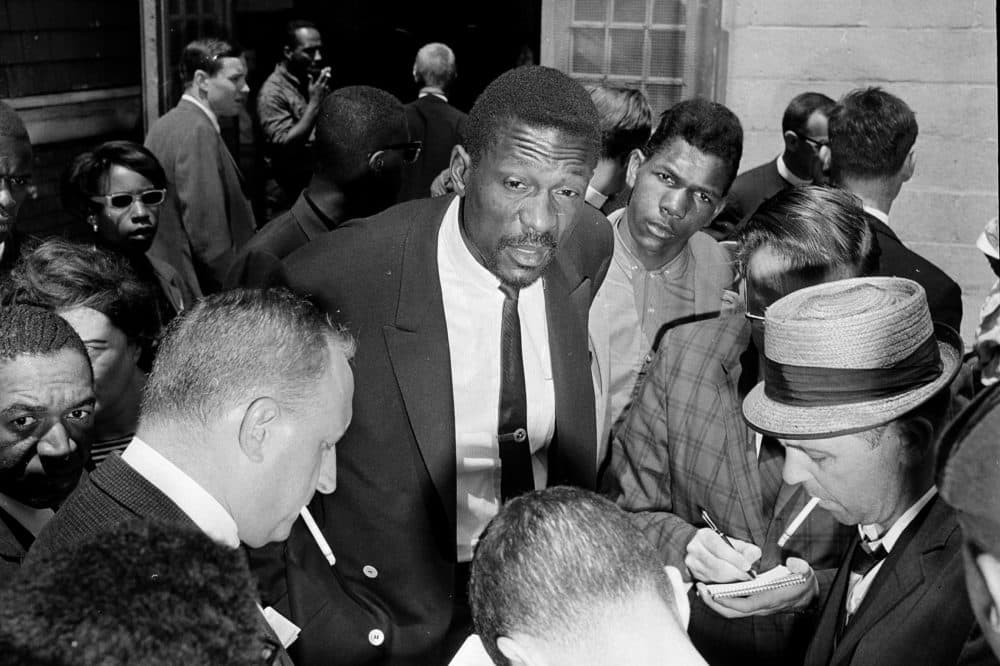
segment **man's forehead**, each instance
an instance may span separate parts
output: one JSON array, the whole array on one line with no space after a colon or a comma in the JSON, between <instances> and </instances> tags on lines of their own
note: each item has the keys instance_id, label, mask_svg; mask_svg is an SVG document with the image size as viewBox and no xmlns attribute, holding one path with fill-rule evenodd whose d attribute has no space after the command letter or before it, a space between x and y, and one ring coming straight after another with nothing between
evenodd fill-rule
<instances>
[{"instance_id":1,"label":"man's forehead","mask_svg":"<svg viewBox=\"0 0 1000 666\"><path fill-rule=\"evenodd\" d=\"M32 147L28 139L8 136L0 136L0 174L7 175L14 175L29 171L32 165Z\"/></svg>"},{"instance_id":2,"label":"man's forehead","mask_svg":"<svg viewBox=\"0 0 1000 666\"><path fill-rule=\"evenodd\" d=\"M244 74L247 72L245 60L241 57L224 57L220 59L221 63L221 67L216 76L229 78L227 77Z\"/></svg>"},{"instance_id":3,"label":"man's forehead","mask_svg":"<svg viewBox=\"0 0 1000 666\"><path fill-rule=\"evenodd\" d=\"M723 159L716 155L704 151L680 136L675 136L668 140L655 152L647 158L646 162L651 165L668 165L673 169L681 172L674 174L689 181L698 177L699 182L691 184L713 191L721 197L725 191L729 170Z\"/></svg>"},{"instance_id":4,"label":"man's forehead","mask_svg":"<svg viewBox=\"0 0 1000 666\"><path fill-rule=\"evenodd\" d=\"M559 128L531 124L517 119L513 119L498 126L485 152L485 157L495 162L517 162L528 163L541 160L564 163L566 167L585 175L591 170L588 161L591 156L585 139Z\"/></svg>"},{"instance_id":5,"label":"man's forehead","mask_svg":"<svg viewBox=\"0 0 1000 666\"><path fill-rule=\"evenodd\" d=\"M300 46L306 48L318 45L321 41L321 34L316 28L304 27L296 30L296 37Z\"/></svg>"},{"instance_id":6,"label":"man's forehead","mask_svg":"<svg viewBox=\"0 0 1000 666\"><path fill-rule=\"evenodd\" d=\"M828 118L821 110L816 110L809 117L806 124L806 133L810 138L819 139L824 139L828 137Z\"/></svg>"}]
</instances>

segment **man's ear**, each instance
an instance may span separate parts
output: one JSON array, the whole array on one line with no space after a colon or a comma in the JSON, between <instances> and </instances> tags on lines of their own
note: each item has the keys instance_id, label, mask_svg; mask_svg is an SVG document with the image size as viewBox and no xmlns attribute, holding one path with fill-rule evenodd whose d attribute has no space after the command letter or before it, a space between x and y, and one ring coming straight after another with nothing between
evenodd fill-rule
<instances>
[{"instance_id":1,"label":"man's ear","mask_svg":"<svg viewBox=\"0 0 1000 666\"><path fill-rule=\"evenodd\" d=\"M470 156L462 145L458 144L453 147L451 155L450 167L452 183L456 193L460 196L464 196L467 183L471 173L472 161Z\"/></svg>"},{"instance_id":2,"label":"man's ear","mask_svg":"<svg viewBox=\"0 0 1000 666\"><path fill-rule=\"evenodd\" d=\"M283 56L286 60L290 59L293 53L293 49L286 45L282 49Z\"/></svg>"},{"instance_id":3,"label":"man's ear","mask_svg":"<svg viewBox=\"0 0 1000 666\"><path fill-rule=\"evenodd\" d=\"M916 157L915 148L911 148L904 162L902 169L902 182L907 182L914 175L916 164Z\"/></svg>"},{"instance_id":4,"label":"man's ear","mask_svg":"<svg viewBox=\"0 0 1000 666\"><path fill-rule=\"evenodd\" d=\"M646 157L642 150L637 148L632 150L629 155L626 170L626 183L629 188L634 188L637 177L638 170L645 161Z\"/></svg>"},{"instance_id":5,"label":"man's ear","mask_svg":"<svg viewBox=\"0 0 1000 666\"><path fill-rule=\"evenodd\" d=\"M783 133L783 140L786 150L790 152L794 152L799 149L800 141L799 136L793 131L790 130Z\"/></svg>"},{"instance_id":6,"label":"man's ear","mask_svg":"<svg viewBox=\"0 0 1000 666\"><path fill-rule=\"evenodd\" d=\"M369 168L376 173L381 173L385 165L385 155L382 149L371 154L368 161Z\"/></svg>"},{"instance_id":7,"label":"man's ear","mask_svg":"<svg viewBox=\"0 0 1000 666\"><path fill-rule=\"evenodd\" d=\"M277 423L280 412L280 408L276 401L268 397L262 397L254 400L246 409L241 420L238 436L241 450L246 457L253 462L261 462L265 456L265 447L268 443L269 438L273 438L273 430Z\"/></svg>"},{"instance_id":8,"label":"man's ear","mask_svg":"<svg viewBox=\"0 0 1000 666\"><path fill-rule=\"evenodd\" d=\"M194 74L193 78L193 82L196 89L200 90L204 90L208 79L212 77L205 71L200 69L197 69Z\"/></svg>"},{"instance_id":9,"label":"man's ear","mask_svg":"<svg viewBox=\"0 0 1000 666\"><path fill-rule=\"evenodd\" d=\"M709 224L723 211L726 205L727 201L726 197L722 197L716 205L711 218ZM705 226L708 227L707 223Z\"/></svg>"},{"instance_id":10,"label":"man's ear","mask_svg":"<svg viewBox=\"0 0 1000 666\"><path fill-rule=\"evenodd\" d=\"M532 657L524 644L516 639L505 636L499 636L497 639L497 648L508 660L512 666L541 666L541 664Z\"/></svg>"}]
</instances>

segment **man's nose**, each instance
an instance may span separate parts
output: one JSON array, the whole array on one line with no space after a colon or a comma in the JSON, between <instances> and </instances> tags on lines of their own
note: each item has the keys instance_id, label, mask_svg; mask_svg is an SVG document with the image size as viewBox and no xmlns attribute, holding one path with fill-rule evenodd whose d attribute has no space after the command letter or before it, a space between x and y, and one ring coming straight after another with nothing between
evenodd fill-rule
<instances>
[{"instance_id":1,"label":"man's nose","mask_svg":"<svg viewBox=\"0 0 1000 666\"><path fill-rule=\"evenodd\" d=\"M805 467L805 463L808 458L805 453L793 448L785 447L785 459L782 472L782 476L785 483L789 485L795 485L806 481L810 476Z\"/></svg>"},{"instance_id":2,"label":"man's nose","mask_svg":"<svg viewBox=\"0 0 1000 666\"><path fill-rule=\"evenodd\" d=\"M61 458L68 456L76 450L77 446L61 422L58 422L44 434L39 442L37 450L40 457Z\"/></svg>"},{"instance_id":3,"label":"man's nose","mask_svg":"<svg viewBox=\"0 0 1000 666\"><path fill-rule=\"evenodd\" d=\"M317 63L322 61L322 54L320 50L316 50L313 56L313 62Z\"/></svg>"},{"instance_id":4,"label":"man's nose","mask_svg":"<svg viewBox=\"0 0 1000 666\"><path fill-rule=\"evenodd\" d=\"M668 188L661 199L660 205L661 210L676 218L683 218L687 212L690 204L687 191L681 188Z\"/></svg>"},{"instance_id":5,"label":"man's nose","mask_svg":"<svg viewBox=\"0 0 1000 666\"><path fill-rule=\"evenodd\" d=\"M519 213L519 219L523 226L528 227L538 234L551 232L558 228L559 217L560 213L557 207L548 196L543 194L525 202Z\"/></svg>"},{"instance_id":6,"label":"man's nose","mask_svg":"<svg viewBox=\"0 0 1000 666\"><path fill-rule=\"evenodd\" d=\"M8 208L13 206L15 202L13 192L9 183L8 179L4 177L0 177L0 207Z\"/></svg>"}]
</instances>

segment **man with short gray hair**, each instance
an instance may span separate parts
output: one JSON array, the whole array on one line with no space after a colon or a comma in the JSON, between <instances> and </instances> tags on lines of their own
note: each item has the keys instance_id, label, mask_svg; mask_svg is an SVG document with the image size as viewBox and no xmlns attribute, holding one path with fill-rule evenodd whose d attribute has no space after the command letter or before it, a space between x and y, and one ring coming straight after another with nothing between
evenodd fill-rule
<instances>
[{"instance_id":1,"label":"man with short gray hair","mask_svg":"<svg viewBox=\"0 0 1000 666\"><path fill-rule=\"evenodd\" d=\"M431 183L442 170L449 166L452 148L461 141L461 133L467 115L449 104L447 92L456 77L455 55L449 47L442 43L431 43L424 46L418 51L413 68L413 79L421 87L416 100L406 105L407 122L411 140L422 142L423 148L416 162L404 169L404 181L399 201L429 197Z\"/></svg>"}]
</instances>

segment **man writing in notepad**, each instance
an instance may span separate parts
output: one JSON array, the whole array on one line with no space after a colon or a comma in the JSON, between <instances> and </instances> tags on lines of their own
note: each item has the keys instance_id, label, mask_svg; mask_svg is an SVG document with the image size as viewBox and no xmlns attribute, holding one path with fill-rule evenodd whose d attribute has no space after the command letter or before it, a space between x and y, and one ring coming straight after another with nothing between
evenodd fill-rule
<instances>
[{"instance_id":1,"label":"man writing in notepad","mask_svg":"<svg viewBox=\"0 0 1000 666\"><path fill-rule=\"evenodd\" d=\"M852 548L843 559L829 591L820 594L811 571L802 560L788 560L789 567L807 577L803 584L736 599L712 599L701 584L698 591L709 606L724 614L765 613L792 602L814 601L821 614L804 662L807 666L996 663L977 628L962 586L961 534L954 511L937 497L933 443L951 405L948 386L960 367L963 342L951 328L932 323L923 287L903 278L858 278L819 285L797 291L772 304L765 313L764 378L743 401L743 415L754 430L778 439L785 450L783 477L788 484L799 484L842 524L856 526Z\"/></svg>"},{"instance_id":2,"label":"man writing in notepad","mask_svg":"<svg viewBox=\"0 0 1000 666\"><path fill-rule=\"evenodd\" d=\"M609 469L603 481L613 500L630 514L666 561L699 582L722 583L749 579L747 569L768 570L790 556L803 558L831 574L851 536L826 511L815 511L784 550L777 546L777 538L809 499L806 493L781 481L782 450L775 440L755 437L739 414L741 400L759 379L763 332L762 312L778 297L813 284L862 274L876 263L873 238L858 201L844 192L807 186L783 192L761 208L742 229L739 256L747 311L680 326L667 332L625 422L615 434ZM689 632L697 648L712 665L753 663L799 664L810 635L802 615L793 611L730 621L694 598ZM736 549L710 528L701 515L703 508Z\"/></svg>"}]
</instances>

